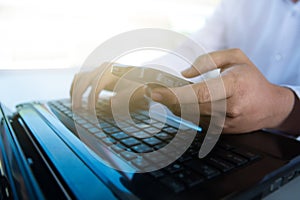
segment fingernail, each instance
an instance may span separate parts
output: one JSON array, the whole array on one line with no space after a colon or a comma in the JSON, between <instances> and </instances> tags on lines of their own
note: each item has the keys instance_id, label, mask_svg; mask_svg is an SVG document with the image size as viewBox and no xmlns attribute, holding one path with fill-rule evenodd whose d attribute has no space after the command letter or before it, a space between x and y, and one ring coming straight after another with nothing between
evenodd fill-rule
<instances>
[{"instance_id":1,"label":"fingernail","mask_svg":"<svg viewBox=\"0 0 300 200\"><path fill-rule=\"evenodd\" d=\"M153 92L151 95L152 100L157 101L162 101L163 98L162 95L156 92Z\"/></svg>"},{"instance_id":2,"label":"fingernail","mask_svg":"<svg viewBox=\"0 0 300 200\"><path fill-rule=\"evenodd\" d=\"M189 74L190 72L190 68L188 68L186 69L181 72L181 74L185 76Z\"/></svg>"}]
</instances>

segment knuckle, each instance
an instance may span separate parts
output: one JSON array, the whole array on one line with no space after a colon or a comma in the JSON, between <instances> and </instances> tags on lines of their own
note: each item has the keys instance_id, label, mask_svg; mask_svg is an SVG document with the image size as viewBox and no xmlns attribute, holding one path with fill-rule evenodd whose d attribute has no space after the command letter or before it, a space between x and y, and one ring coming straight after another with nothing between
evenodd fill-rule
<instances>
[{"instance_id":1,"label":"knuckle","mask_svg":"<svg viewBox=\"0 0 300 200\"><path fill-rule=\"evenodd\" d=\"M206 87L208 86L200 87L198 84L195 89L196 95L198 99L199 102L202 103L209 102L211 100L211 96L208 88Z\"/></svg>"},{"instance_id":2,"label":"knuckle","mask_svg":"<svg viewBox=\"0 0 300 200\"><path fill-rule=\"evenodd\" d=\"M242 54L242 50L238 48L234 48L230 50L232 51L231 52L235 54Z\"/></svg>"},{"instance_id":3,"label":"knuckle","mask_svg":"<svg viewBox=\"0 0 300 200\"><path fill-rule=\"evenodd\" d=\"M225 121L225 123L223 127L223 131L221 132L226 133L230 133L230 134L235 132L234 129L235 131L237 127L236 126L232 119L227 117Z\"/></svg>"},{"instance_id":4,"label":"knuckle","mask_svg":"<svg viewBox=\"0 0 300 200\"><path fill-rule=\"evenodd\" d=\"M232 106L228 108L226 113L227 117L231 118L235 118L239 116L241 113L240 109L236 106Z\"/></svg>"},{"instance_id":5,"label":"knuckle","mask_svg":"<svg viewBox=\"0 0 300 200\"><path fill-rule=\"evenodd\" d=\"M175 115L180 116L181 114L181 107L178 105L174 105L176 104L172 105L171 104L170 108Z\"/></svg>"},{"instance_id":6,"label":"knuckle","mask_svg":"<svg viewBox=\"0 0 300 200\"><path fill-rule=\"evenodd\" d=\"M211 58L213 57L214 53L213 51L212 53L200 55L193 64L192 68L200 74L204 73L209 70L209 66L208 68L207 63L211 63Z\"/></svg>"},{"instance_id":7,"label":"knuckle","mask_svg":"<svg viewBox=\"0 0 300 200\"><path fill-rule=\"evenodd\" d=\"M161 90L163 95L164 93L166 96L166 101L167 101L166 103L170 105L175 106L181 103L180 102L180 101L178 97L180 96L181 92L180 90L168 88L163 88L165 89Z\"/></svg>"},{"instance_id":8,"label":"knuckle","mask_svg":"<svg viewBox=\"0 0 300 200\"><path fill-rule=\"evenodd\" d=\"M241 58L246 59L247 57L241 49L237 48L233 48L232 50L231 48L231 51L234 56L238 58Z\"/></svg>"}]
</instances>

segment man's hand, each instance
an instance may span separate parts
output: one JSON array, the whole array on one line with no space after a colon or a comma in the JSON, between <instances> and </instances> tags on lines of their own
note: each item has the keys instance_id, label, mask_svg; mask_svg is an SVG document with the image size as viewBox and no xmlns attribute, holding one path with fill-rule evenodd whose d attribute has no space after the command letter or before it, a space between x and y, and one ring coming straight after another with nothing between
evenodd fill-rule
<instances>
[{"instance_id":1,"label":"man's hand","mask_svg":"<svg viewBox=\"0 0 300 200\"><path fill-rule=\"evenodd\" d=\"M266 79L251 61L247 57L243 52L238 49L230 49L211 53L207 55L201 56L196 60L193 66L182 72L185 77L190 78L194 77L217 68L221 69L221 73L219 78L210 79L205 82L196 83L191 86L197 96L200 109L200 115L211 116L211 102L215 102L226 99L226 106L227 104L225 123L223 128L223 132L230 133L239 133L248 132L264 128L276 128L285 120L293 108L294 102L294 94L290 89L278 86L270 83ZM180 106L176 95L181 95L181 106L185 107L189 104L193 104L186 94L188 85L183 87L167 89L168 88L156 88L152 90L151 98L166 105L177 114L179 114ZM220 77L225 85L220 88ZM211 59L215 62L206 62ZM211 64L209 63L215 63L216 65ZM225 92L222 92L225 88ZM214 93L214 95L209 94Z\"/></svg>"},{"instance_id":2,"label":"man's hand","mask_svg":"<svg viewBox=\"0 0 300 200\"><path fill-rule=\"evenodd\" d=\"M116 84L120 77L114 76L111 72L111 67L113 63L103 63L101 66L91 71L83 72L77 74L74 78L71 86L70 93L72 100L74 108L79 108L82 104L82 99L85 92L90 88L88 99L88 105L90 109L94 109L100 93L104 90L113 90ZM136 107L142 108L146 108L148 105L144 98L144 88L142 87L135 91L131 97L130 102L130 107L134 109ZM113 97L116 103L122 103L123 98L127 91L122 91L117 94ZM122 84L128 85L129 86L134 84L132 81L122 80Z\"/></svg>"},{"instance_id":3,"label":"man's hand","mask_svg":"<svg viewBox=\"0 0 300 200\"><path fill-rule=\"evenodd\" d=\"M82 97L83 95L90 86L91 88L88 98L88 104L91 109L94 106L98 99L98 97L101 91L105 89L109 89L113 87L113 86L117 81L119 79L110 73L112 63L103 63L101 66L91 71L81 72L75 75L75 76L72 83L70 91L70 95L72 99L73 105L76 108L80 107L82 103Z\"/></svg>"}]
</instances>

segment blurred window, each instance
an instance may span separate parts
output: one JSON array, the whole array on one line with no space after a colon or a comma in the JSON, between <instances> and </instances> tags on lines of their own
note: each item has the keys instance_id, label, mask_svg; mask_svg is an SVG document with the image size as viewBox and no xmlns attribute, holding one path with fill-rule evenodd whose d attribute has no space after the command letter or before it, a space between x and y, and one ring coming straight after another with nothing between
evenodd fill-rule
<instances>
[{"instance_id":1,"label":"blurred window","mask_svg":"<svg viewBox=\"0 0 300 200\"><path fill-rule=\"evenodd\" d=\"M0 69L38 69L61 68L77 67L81 65L90 52L104 41L117 34L130 30L138 28L166 28L186 34L189 34L202 27L205 20L213 11L219 0L108 0L86 0L82 1L66 0L0 0Z\"/></svg>"}]
</instances>

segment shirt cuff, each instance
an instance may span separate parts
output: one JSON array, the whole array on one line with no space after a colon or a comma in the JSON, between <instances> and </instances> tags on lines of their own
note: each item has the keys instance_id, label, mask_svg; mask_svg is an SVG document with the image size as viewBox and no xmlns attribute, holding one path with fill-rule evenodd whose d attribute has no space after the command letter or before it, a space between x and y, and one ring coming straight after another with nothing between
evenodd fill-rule
<instances>
[{"instance_id":1,"label":"shirt cuff","mask_svg":"<svg viewBox=\"0 0 300 200\"><path fill-rule=\"evenodd\" d=\"M281 86L289 88L294 91L294 92L300 101L300 86L285 85L281 85Z\"/></svg>"}]
</instances>

